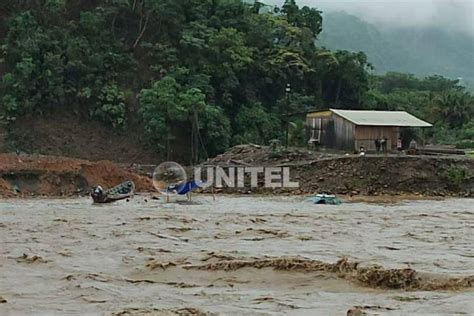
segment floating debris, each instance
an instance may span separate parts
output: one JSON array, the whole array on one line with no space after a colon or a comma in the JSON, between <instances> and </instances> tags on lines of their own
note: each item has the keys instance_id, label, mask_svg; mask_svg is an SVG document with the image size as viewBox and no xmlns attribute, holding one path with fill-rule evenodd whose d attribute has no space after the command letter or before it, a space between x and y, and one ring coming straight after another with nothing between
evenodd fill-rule
<instances>
[{"instance_id":1,"label":"floating debris","mask_svg":"<svg viewBox=\"0 0 474 316\"><path fill-rule=\"evenodd\" d=\"M113 312L112 316L126 316L130 315L137 316L176 316L174 315L181 316L213 316L218 315L213 313L205 312L195 308L166 309L162 309L150 308L146 309L142 308L128 308L120 312L114 313Z\"/></svg>"},{"instance_id":2,"label":"floating debris","mask_svg":"<svg viewBox=\"0 0 474 316\"><path fill-rule=\"evenodd\" d=\"M29 264L36 263L47 263L48 261L39 256L35 255L33 255L23 254L23 255L14 259L19 263L25 263Z\"/></svg>"},{"instance_id":3,"label":"floating debris","mask_svg":"<svg viewBox=\"0 0 474 316\"><path fill-rule=\"evenodd\" d=\"M155 259L150 259L148 263L146 265L149 269L154 270L158 268L160 268L164 270L165 270L168 268L177 266L176 265L176 263L172 262L160 262L153 260Z\"/></svg>"},{"instance_id":4,"label":"floating debris","mask_svg":"<svg viewBox=\"0 0 474 316\"><path fill-rule=\"evenodd\" d=\"M158 283L152 280L147 279L135 280L129 279L125 279L125 281L129 283L136 284L144 283L153 284Z\"/></svg>"},{"instance_id":5,"label":"floating debris","mask_svg":"<svg viewBox=\"0 0 474 316\"><path fill-rule=\"evenodd\" d=\"M441 290L454 290L473 287L474 283L474 276L470 276L457 278L441 278L439 279L423 277L418 274L415 270L409 268L401 269L386 269L377 265L372 265L365 267L360 267L358 262L350 262L346 257L333 264L320 261L297 257L241 260L226 260L200 265L183 266L187 269L195 269L216 271L220 270L227 271L235 271L244 268L254 268L258 269L267 268L272 268L276 270L303 272L326 272L335 273L338 277L357 282L365 286L376 288L395 289L432 291Z\"/></svg>"}]
</instances>

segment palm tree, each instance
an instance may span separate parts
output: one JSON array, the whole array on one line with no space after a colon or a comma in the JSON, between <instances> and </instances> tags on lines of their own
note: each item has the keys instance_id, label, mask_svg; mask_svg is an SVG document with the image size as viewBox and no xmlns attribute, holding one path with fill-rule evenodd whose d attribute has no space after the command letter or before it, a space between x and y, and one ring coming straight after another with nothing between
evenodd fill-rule
<instances>
[{"instance_id":1,"label":"palm tree","mask_svg":"<svg viewBox=\"0 0 474 316\"><path fill-rule=\"evenodd\" d=\"M463 92L456 91L454 92L450 92L435 96L432 101L431 115L435 120L445 122L452 128L459 128L471 120L474 113L474 98L468 94Z\"/></svg>"}]
</instances>

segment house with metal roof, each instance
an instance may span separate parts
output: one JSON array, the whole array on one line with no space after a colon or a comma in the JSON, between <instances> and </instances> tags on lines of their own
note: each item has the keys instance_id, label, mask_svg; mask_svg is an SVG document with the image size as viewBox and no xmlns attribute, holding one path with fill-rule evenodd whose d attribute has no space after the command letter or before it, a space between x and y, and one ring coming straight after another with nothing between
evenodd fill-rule
<instances>
[{"instance_id":1,"label":"house with metal roof","mask_svg":"<svg viewBox=\"0 0 474 316\"><path fill-rule=\"evenodd\" d=\"M315 144L329 148L345 150L356 151L362 146L368 151L375 151L375 139L387 139L387 146L388 150L392 150L396 149L397 141L400 137L400 132L401 128L413 127L422 128L431 127L432 125L404 111L371 111L331 109L324 111L307 112L306 123L310 144Z\"/></svg>"}]
</instances>

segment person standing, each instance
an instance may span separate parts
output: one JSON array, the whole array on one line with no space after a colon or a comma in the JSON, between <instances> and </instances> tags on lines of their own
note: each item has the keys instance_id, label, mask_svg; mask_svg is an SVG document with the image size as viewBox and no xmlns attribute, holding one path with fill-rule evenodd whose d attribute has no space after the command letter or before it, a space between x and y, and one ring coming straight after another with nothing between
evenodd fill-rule
<instances>
[{"instance_id":1,"label":"person standing","mask_svg":"<svg viewBox=\"0 0 474 316\"><path fill-rule=\"evenodd\" d=\"M415 139L412 139L409 144L409 148L408 153L412 155L416 155L417 153L417 143Z\"/></svg>"},{"instance_id":2,"label":"person standing","mask_svg":"<svg viewBox=\"0 0 474 316\"><path fill-rule=\"evenodd\" d=\"M387 148L387 139L384 137L382 137L381 142L380 140L382 151L385 155Z\"/></svg>"},{"instance_id":3,"label":"person standing","mask_svg":"<svg viewBox=\"0 0 474 316\"><path fill-rule=\"evenodd\" d=\"M379 154L381 145L380 140L378 137L374 142L376 150L376 153Z\"/></svg>"},{"instance_id":4,"label":"person standing","mask_svg":"<svg viewBox=\"0 0 474 316\"><path fill-rule=\"evenodd\" d=\"M397 141L397 149L400 154L402 151L402 139L399 137Z\"/></svg>"}]
</instances>

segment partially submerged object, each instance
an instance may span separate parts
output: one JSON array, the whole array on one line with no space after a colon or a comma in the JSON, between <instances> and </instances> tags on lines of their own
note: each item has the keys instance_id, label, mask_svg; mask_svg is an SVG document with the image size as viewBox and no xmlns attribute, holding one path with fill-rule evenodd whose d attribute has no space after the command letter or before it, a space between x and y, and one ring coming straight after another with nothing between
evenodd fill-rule
<instances>
[{"instance_id":1,"label":"partially submerged object","mask_svg":"<svg viewBox=\"0 0 474 316\"><path fill-rule=\"evenodd\" d=\"M97 186L91 194L91 196L95 203L110 203L132 197L135 191L135 185L133 181L128 181L123 183L108 190L104 190L101 186Z\"/></svg>"},{"instance_id":2,"label":"partially submerged object","mask_svg":"<svg viewBox=\"0 0 474 316\"><path fill-rule=\"evenodd\" d=\"M200 181L196 181L195 180L191 181L183 182L180 183L169 185L164 192L165 193L167 198L166 201L169 202L170 193L172 195L176 194L181 196L186 195L188 201L192 201L192 192L202 186L204 182Z\"/></svg>"},{"instance_id":3,"label":"partially submerged object","mask_svg":"<svg viewBox=\"0 0 474 316\"><path fill-rule=\"evenodd\" d=\"M341 200L334 195L321 194L317 194L313 199L314 204L320 204L337 205L341 204Z\"/></svg>"},{"instance_id":4,"label":"partially submerged object","mask_svg":"<svg viewBox=\"0 0 474 316\"><path fill-rule=\"evenodd\" d=\"M172 185L171 185L167 188L168 192L177 193L175 194L182 195L186 195L200 187L202 183L199 183L195 181L189 181L187 182L183 182L178 184Z\"/></svg>"}]
</instances>

